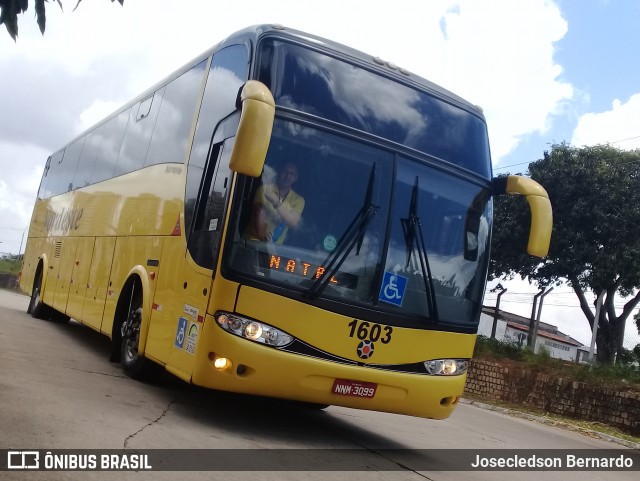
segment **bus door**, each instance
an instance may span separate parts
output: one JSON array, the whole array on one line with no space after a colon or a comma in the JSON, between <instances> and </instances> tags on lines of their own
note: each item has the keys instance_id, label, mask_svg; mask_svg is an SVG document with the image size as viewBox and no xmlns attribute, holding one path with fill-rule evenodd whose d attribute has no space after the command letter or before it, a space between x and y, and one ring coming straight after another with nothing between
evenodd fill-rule
<instances>
[{"instance_id":1,"label":"bus door","mask_svg":"<svg viewBox=\"0 0 640 481\"><path fill-rule=\"evenodd\" d=\"M231 179L231 172L228 167L228 163L233 143L229 141L215 143L211 151L210 159L204 172L202 186L195 210L195 214L189 238L187 252L175 253L177 258L183 259L180 267L176 266L181 275L163 279L162 285L173 284L172 288L160 294L160 281L155 297L172 298L172 313L164 323L170 327L170 337L168 361L166 367L172 373L186 380L190 380L196 360L198 342L204 327L207 309L210 299L212 285L225 217L227 194ZM152 326L154 326L153 317L160 314L152 311Z\"/></svg>"},{"instance_id":2,"label":"bus door","mask_svg":"<svg viewBox=\"0 0 640 481\"><path fill-rule=\"evenodd\" d=\"M231 173L228 167L232 144L226 140L233 137L237 130L240 116L236 104L238 92L247 80L249 71L249 45L237 44L225 47L213 55L207 79L187 167L184 216L181 226L186 237L180 237L181 244L172 240L166 243L156 292L149 333L149 354L161 356L167 370L188 381L191 377L195 363L198 345L206 317L224 224L228 191L231 181ZM171 304L171 313L164 313L156 309L156 303ZM169 274L165 275L168 264L172 266Z\"/></svg>"}]
</instances>

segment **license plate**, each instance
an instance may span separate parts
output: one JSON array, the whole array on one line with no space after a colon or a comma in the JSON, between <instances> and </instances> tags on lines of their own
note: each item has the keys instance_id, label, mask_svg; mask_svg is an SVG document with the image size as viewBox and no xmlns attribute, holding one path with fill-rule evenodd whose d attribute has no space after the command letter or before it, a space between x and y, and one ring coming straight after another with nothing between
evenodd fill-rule
<instances>
[{"instance_id":1,"label":"license plate","mask_svg":"<svg viewBox=\"0 0 640 481\"><path fill-rule=\"evenodd\" d=\"M339 395L356 397L367 398L373 398L377 389L377 384L373 383L341 379L335 379L331 393Z\"/></svg>"}]
</instances>

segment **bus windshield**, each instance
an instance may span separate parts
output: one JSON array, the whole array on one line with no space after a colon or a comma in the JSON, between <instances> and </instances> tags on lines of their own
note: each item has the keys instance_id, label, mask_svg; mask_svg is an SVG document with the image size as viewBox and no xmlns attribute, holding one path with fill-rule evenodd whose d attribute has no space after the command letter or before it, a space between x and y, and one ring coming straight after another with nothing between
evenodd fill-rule
<instances>
[{"instance_id":1,"label":"bus windshield","mask_svg":"<svg viewBox=\"0 0 640 481\"><path fill-rule=\"evenodd\" d=\"M241 195L240 210L232 236L230 249L225 252L225 266L232 272L265 288L285 288L300 293L302 298L338 301L336 305L359 306L387 317L402 317L404 324L413 327L432 328L435 322L460 325L477 322L484 287L490 224L490 204L487 188L414 159L341 135L282 119L276 120L264 170L261 179L245 178ZM260 209L271 212L261 236L255 223L263 220L255 212ZM296 210L298 221L292 228L284 220L291 210ZM421 254L428 265L421 265Z\"/></svg>"},{"instance_id":2,"label":"bus windshield","mask_svg":"<svg viewBox=\"0 0 640 481\"><path fill-rule=\"evenodd\" d=\"M310 49L273 39L261 41L259 55L259 79L272 90L277 107L292 109L355 128L474 172L487 179L491 179L489 146L486 125L481 118L458 106L360 67Z\"/></svg>"}]
</instances>

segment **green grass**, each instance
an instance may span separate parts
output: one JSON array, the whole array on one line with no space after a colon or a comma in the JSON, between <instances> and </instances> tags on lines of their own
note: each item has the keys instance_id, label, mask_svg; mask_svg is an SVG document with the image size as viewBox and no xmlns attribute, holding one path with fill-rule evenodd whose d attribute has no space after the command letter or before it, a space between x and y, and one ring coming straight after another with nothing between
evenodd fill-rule
<instances>
[{"instance_id":1,"label":"green grass","mask_svg":"<svg viewBox=\"0 0 640 481\"><path fill-rule=\"evenodd\" d=\"M566 362L551 357L547 350L537 354L528 348L520 349L517 344L492 339L482 336L478 336L474 353L474 358L492 360L508 359L520 363L525 367L543 370L554 373L559 377L573 379L580 382L604 384L611 386L623 386L628 389L640 390L640 372L637 368L629 364L603 365L589 365Z\"/></svg>"},{"instance_id":2,"label":"green grass","mask_svg":"<svg viewBox=\"0 0 640 481\"><path fill-rule=\"evenodd\" d=\"M17 275L21 269L22 261L21 259L2 258L0 261L0 273L5 273Z\"/></svg>"}]
</instances>

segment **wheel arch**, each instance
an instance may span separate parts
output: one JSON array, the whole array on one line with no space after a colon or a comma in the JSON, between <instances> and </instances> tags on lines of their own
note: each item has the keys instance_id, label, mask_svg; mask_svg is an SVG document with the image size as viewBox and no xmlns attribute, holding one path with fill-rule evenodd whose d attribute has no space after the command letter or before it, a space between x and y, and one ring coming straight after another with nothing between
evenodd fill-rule
<instances>
[{"instance_id":1,"label":"wheel arch","mask_svg":"<svg viewBox=\"0 0 640 481\"><path fill-rule=\"evenodd\" d=\"M26 312L34 317L41 318L45 315L42 310L43 308L35 308L40 310L40 312L34 312L34 295L36 288L36 283L39 283L40 293L39 291L38 297L41 302L48 271L48 264L46 256L44 255L38 258L38 262L34 273L29 292L30 298L29 304ZM23 286L23 290L25 290Z\"/></svg>"},{"instance_id":2,"label":"wheel arch","mask_svg":"<svg viewBox=\"0 0 640 481\"><path fill-rule=\"evenodd\" d=\"M142 316L138 349L139 354L144 354L151 312L152 300L151 283L146 270L140 264L132 268L127 275L119 296L114 315L114 320L112 328L111 337L114 348L114 353L117 352L119 359L122 337L120 329L128 313L129 302L132 291L136 286L142 290Z\"/></svg>"},{"instance_id":3,"label":"wheel arch","mask_svg":"<svg viewBox=\"0 0 640 481\"><path fill-rule=\"evenodd\" d=\"M36 281L38 277L38 272L42 273L41 290L41 296L45 291L47 280L48 279L49 263L48 258L46 254L42 254L39 258L38 264L35 271L31 288L31 295L33 292L33 288Z\"/></svg>"}]
</instances>

